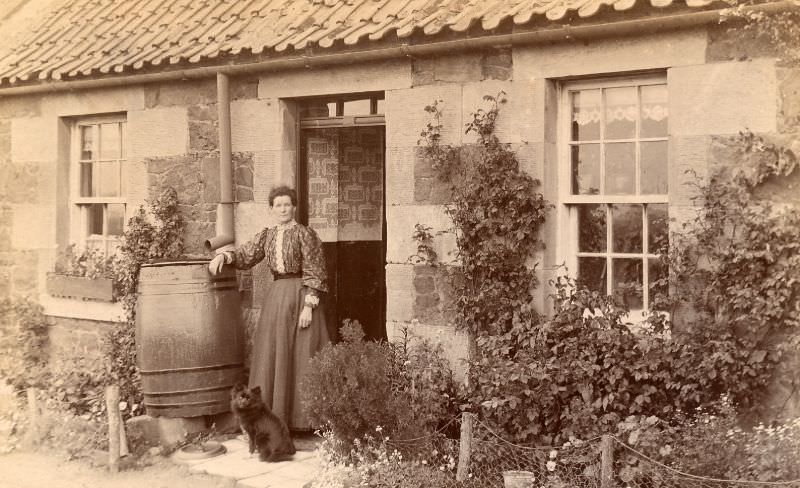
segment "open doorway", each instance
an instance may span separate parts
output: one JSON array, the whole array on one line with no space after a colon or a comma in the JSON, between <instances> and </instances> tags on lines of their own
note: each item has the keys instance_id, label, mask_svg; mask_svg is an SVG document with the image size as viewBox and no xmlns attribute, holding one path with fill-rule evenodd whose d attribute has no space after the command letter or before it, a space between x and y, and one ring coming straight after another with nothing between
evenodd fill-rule
<instances>
[{"instance_id":1,"label":"open doorway","mask_svg":"<svg viewBox=\"0 0 800 488\"><path fill-rule=\"evenodd\" d=\"M385 203L385 129L382 111L383 94L367 94L356 97L336 97L303 101L300 105L300 143L298 165L299 216L302 222L315 230L322 240L327 264L330 290L326 299L327 321L331 337L338 341L338 331L344 319L359 320L369 339L386 339L385 318L385 258L386 254Z\"/></svg>"}]
</instances>

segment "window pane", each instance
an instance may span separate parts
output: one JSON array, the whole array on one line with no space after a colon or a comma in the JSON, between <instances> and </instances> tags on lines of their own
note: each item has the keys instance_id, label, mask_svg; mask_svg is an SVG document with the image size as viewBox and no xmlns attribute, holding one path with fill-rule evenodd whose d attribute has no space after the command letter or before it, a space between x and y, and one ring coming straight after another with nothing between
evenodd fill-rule
<instances>
[{"instance_id":1,"label":"window pane","mask_svg":"<svg viewBox=\"0 0 800 488\"><path fill-rule=\"evenodd\" d=\"M613 252L628 253L641 253L643 245L643 218L641 205L620 204L611 206L612 224L612 232Z\"/></svg>"},{"instance_id":2,"label":"window pane","mask_svg":"<svg viewBox=\"0 0 800 488\"><path fill-rule=\"evenodd\" d=\"M648 252L653 253L659 253L664 250L668 243L668 228L669 224L668 217L668 209L666 204L651 204L647 206L648 234Z\"/></svg>"},{"instance_id":3,"label":"window pane","mask_svg":"<svg viewBox=\"0 0 800 488\"><path fill-rule=\"evenodd\" d=\"M607 293L606 268L606 258L602 257L578 257L578 279L577 281L579 286L584 286L592 290L605 294Z\"/></svg>"},{"instance_id":4,"label":"window pane","mask_svg":"<svg viewBox=\"0 0 800 488\"><path fill-rule=\"evenodd\" d=\"M379 114L384 114L385 112L385 99L377 99L377 108L376 113Z\"/></svg>"},{"instance_id":5,"label":"window pane","mask_svg":"<svg viewBox=\"0 0 800 488\"><path fill-rule=\"evenodd\" d=\"M100 124L99 128L100 132L100 159L119 159L121 156L120 144L121 146L119 124L117 123L112 123L110 124Z\"/></svg>"},{"instance_id":6,"label":"window pane","mask_svg":"<svg viewBox=\"0 0 800 488\"><path fill-rule=\"evenodd\" d=\"M344 104L343 115L347 116L360 115L369 115L371 112L371 99L362 99L358 100L345 101Z\"/></svg>"},{"instance_id":7,"label":"window pane","mask_svg":"<svg viewBox=\"0 0 800 488\"><path fill-rule=\"evenodd\" d=\"M110 162L96 163L99 168L99 196L106 197L116 197L120 195L119 190L120 186L120 163L116 162Z\"/></svg>"},{"instance_id":8,"label":"window pane","mask_svg":"<svg viewBox=\"0 0 800 488\"><path fill-rule=\"evenodd\" d=\"M103 210L104 204L89 204L87 207L87 235L103 235Z\"/></svg>"},{"instance_id":9,"label":"window pane","mask_svg":"<svg viewBox=\"0 0 800 488\"><path fill-rule=\"evenodd\" d=\"M667 137L668 117L667 92L666 85L641 86L641 129L640 133L641 137Z\"/></svg>"},{"instance_id":10,"label":"window pane","mask_svg":"<svg viewBox=\"0 0 800 488\"><path fill-rule=\"evenodd\" d=\"M581 205L578 207L579 249L580 252L606 252L607 233L606 220L606 209L605 205L599 204L592 204L588 205Z\"/></svg>"},{"instance_id":11,"label":"window pane","mask_svg":"<svg viewBox=\"0 0 800 488\"><path fill-rule=\"evenodd\" d=\"M108 204L106 209L108 222L108 229L107 234L110 236L121 236L123 232L125 205L123 204Z\"/></svg>"},{"instance_id":12,"label":"window pane","mask_svg":"<svg viewBox=\"0 0 800 488\"><path fill-rule=\"evenodd\" d=\"M635 87L623 87L621 88L611 88L605 89L606 114L605 139L627 139L634 138L636 133L636 122L638 114L637 103L637 93Z\"/></svg>"},{"instance_id":13,"label":"window pane","mask_svg":"<svg viewBox=\"0 0 800 488\"><path fill-rule=\"evenodd\" d=\"M93 163L80 163L80 196L85 197L89 197L94 196L93 187Z\"/></svg>"},{"instance_id":14,"label":"window pane","mask_svg":"<svg viewBox=\"0 0 800 488\"><path fill-rule=\"evenodd\" d=\"M571 124L572 140L576 141L581 140L600 140L601 96L600 90L584 90L572 92L572 105Z\"/></svg>"},{"instance_id":15,"label":"window pane","mask_svg":"<svg viewBox=\"0 0 800 488\"><path fill-rule=\"evenodd\" d=\"M630 195L635 194L635 143L615 143L605 145L605 194L625 194Z\"/></svg>"},{"instance_id":16,"label":"window pane","mask_svg":"<svg viewBox=\"0 0 800 488\"><path fill-rule=\"evenodd\" d=\"M640 146L641 150L640 167L641 165L641 194L667 194L668 188L667 156L668 146L667 141L658 141L656 142L642 142Z\"/></svg>"},{"instance_id":17,"label":"window pane","mask_svg":"<svg viewBox=\"0 0 800 488\"><path fill-rule=\"evenodd\" d=\"M80 134L81 142L80 140L81 153L80 158L83 160L89 160L93 159L94 148L93 135L93 126L80 126Z\"/></svg>"},{"instance_id":18,"label":"window pane","mask_svg":"<svg viewBox=\"0 0 800 488\"><path fill-rule=\"evenodd\" d=\"M643 308L642 283L642 259L618 258L613 260L613 272L612 283L614 296L623 303L630 309L634 310Z\"/></svg>"},{"instance_id":19,"label":"window pane","mask_svg":"<svg viewBox=\"0 0 800 488\"><path fill-rule=\"evenodd\" d=\"M583 144L576 146L572 146L572 194L600 194L600 144Z\"/></svg>"}]
</instances>

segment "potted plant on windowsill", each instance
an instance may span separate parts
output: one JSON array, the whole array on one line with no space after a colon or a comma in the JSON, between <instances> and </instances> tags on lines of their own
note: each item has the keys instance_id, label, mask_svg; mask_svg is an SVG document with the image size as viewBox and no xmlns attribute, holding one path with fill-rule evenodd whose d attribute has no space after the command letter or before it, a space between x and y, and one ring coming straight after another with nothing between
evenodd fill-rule
<instances>
[{"instance_id":1,"label":"potted plant on windowsill","mask_svg":"<svg viewBox=\"0 0 800 488\"><path fill-rule=\"evenodd\" d=\"M74 245L70 245L60 254L56 262L55 271L47 274L46 285L46 290L49 295L56 297L101 301L116 301L114 286L113 272L115 261L115 256L106 256L100 251L89 249L76 253Z\"/></svg>"}]
</instances>

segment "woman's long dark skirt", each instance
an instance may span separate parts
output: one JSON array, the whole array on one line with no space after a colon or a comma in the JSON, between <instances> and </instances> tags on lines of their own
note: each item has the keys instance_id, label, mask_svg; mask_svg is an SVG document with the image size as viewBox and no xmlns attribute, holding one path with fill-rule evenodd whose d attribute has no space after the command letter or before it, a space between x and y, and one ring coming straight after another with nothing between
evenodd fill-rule
<instances>
[{"instance_id":1,"label":"woman's long dark skirt","mask_svg":"<svg viewBox=\"0 0 800 488\"><path fill-rule=\"evenodd\" d=\"M304 430L313 428L303 408L298 383L308 370L310 360L329 340L325 319L324 300L313 310L311 325L303 330L298 325L299 316L304 304L306 291L300 278L278 279L270 284L263 302L257 330L254 337L249 382L250 387L260 386L264 401L278 417L284 420L291 429Z\"/></svg>"}]
</instances>

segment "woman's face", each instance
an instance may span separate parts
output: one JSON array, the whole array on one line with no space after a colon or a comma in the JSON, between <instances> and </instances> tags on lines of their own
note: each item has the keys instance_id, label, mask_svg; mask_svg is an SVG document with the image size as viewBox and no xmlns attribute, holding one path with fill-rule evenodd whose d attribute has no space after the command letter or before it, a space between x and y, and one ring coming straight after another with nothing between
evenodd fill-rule
<instances>
[{"instance_id":1,"label":"woman's face","mask_svg":"<svg viewBox=\"0 0 800 488\"><path fill-rule=\"evenodd\" d=\"M290 196L278 196L273 199L272 209L277 218L279 223L286 223L292 220L294 215L295 207L292 203Z\"/></svg>"}]
</instances>

